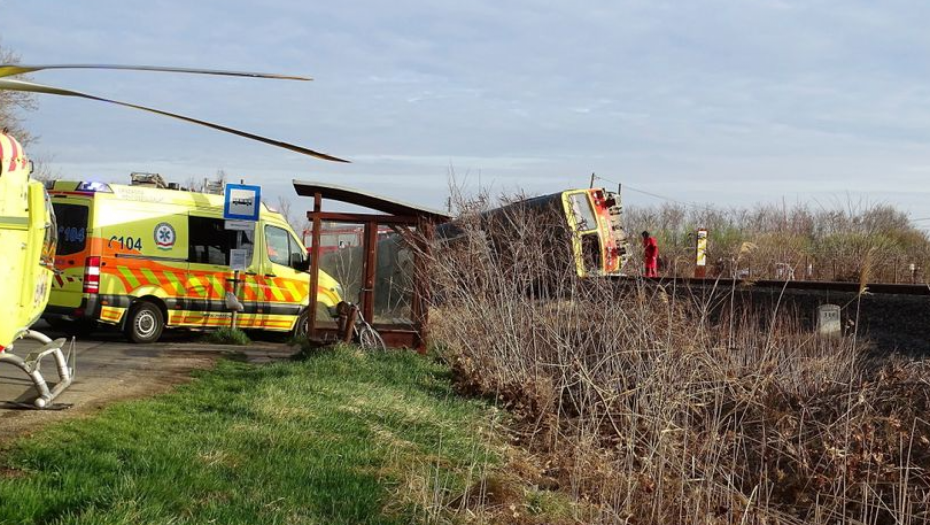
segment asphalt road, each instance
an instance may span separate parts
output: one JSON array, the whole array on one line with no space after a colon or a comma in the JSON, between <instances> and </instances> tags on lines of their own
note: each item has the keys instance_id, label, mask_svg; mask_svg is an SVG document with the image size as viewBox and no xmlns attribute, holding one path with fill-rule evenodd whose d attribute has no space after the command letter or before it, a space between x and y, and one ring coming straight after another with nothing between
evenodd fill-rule
<instances>
[{"instance_id":1,"label":"asphalt road","mask_svg":"<svg viewBox=\"0 0 930 525\"><path fill-rule=\"evenodd\" d=\"M282 343L256 342L248 346L227 346L198 343L199 333L167 332L160 343L142 345L130 343L121 334L114 332L99 332L76 339L74 346L76 354L76 375L71 387L59 396L48 410L41 411L24 409L36 395L31 383L21 370L11 365L0 365L0 447L12 436L30 432L48 422L97 410L109 403L119 400L150 395L167 390L173 386L189 380L191 371L209 367L220 357L233 355L255 362L261 362L289 358L296 350ZM53 358L42 362L42 371L50 385L59 379ZM31 341L22 341L14 347L14 354L24 356L37 344ZM32 327L54 339L65 335L56 332L43 322Z\"/></svg>"}]
</instances>

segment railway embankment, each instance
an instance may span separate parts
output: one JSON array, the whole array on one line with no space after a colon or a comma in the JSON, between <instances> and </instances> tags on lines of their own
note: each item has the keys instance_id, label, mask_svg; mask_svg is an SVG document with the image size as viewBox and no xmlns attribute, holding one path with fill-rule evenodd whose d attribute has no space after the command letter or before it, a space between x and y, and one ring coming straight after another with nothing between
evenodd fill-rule
<instances>
[{"instance_id":1,"label":"railway embankment","mask_svg":"<svg viewBox=\"0 0 930 525\"><path fill-rule=\"evenodd\" d=\"M705 306L715 317L729 312L757 314L762 321L773 318L779 311L793 314L802 329L817 331L820 308L826 305L839 306L841 330L844 335L855 335L863 341L871 344L873 352L879 354L898 353L915 357L930 356L930 296L926 287L908 286L870 285L863 293L859 293L859 285L855 283L780 283L772 281L757 283L737 281L720 282L681 280L680 281L660 283L666 292Z\"/></svg>"}]
</instances>

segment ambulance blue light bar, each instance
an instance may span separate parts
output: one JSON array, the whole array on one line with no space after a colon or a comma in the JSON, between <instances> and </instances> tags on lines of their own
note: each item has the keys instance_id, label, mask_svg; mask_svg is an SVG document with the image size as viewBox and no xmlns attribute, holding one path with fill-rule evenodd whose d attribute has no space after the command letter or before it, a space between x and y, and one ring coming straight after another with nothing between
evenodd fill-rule
<instances>
[{"instance_id":1,"label":"ambulance blue light bar","mask_svg":"<svg viewBox=\"0 0 930 525\"><path fill-rule=\"evenodd\" d=\"M113 193L113 192L109 185L105 183L93 181L86 181L79 183L75 191L94 192L100 192Z\"/></svg>"}]
</instances>

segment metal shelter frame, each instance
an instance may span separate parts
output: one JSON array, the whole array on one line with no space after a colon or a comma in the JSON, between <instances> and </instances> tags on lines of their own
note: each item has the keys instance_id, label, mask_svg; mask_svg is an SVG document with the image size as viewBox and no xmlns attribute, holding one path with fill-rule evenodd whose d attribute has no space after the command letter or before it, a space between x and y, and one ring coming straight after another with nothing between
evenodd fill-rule
<instances>
[{"instance_id":1,"label":"metal shelter frame","mask_svg":"<svg viewBox=\"0 0 930 525\"><path fill-rule=\"evenodd\" d=\"M336 330L318 327L317 311L322 223L364 224L363 245L364 256L360 308L365 319L372 323L389 347L406 347L424 351L428 316L426 301L429 292L427 284L425 257L429 246L413 246L414 260L414 283L411 306L412 324L374 324L374 304L376 281L376 263L379 226L395 226L413 228L418 239L431 239L435 225L448 221L450 216L442 212L354 189L320 182L294 180L293 184L299 196L314 197L313 209L306 214L312 225L310 303L307 333L311 339L340 337ZM323 212L322 205L324 199L342 202L370 209L381 213Z\"/></svg>"}]
</instances>

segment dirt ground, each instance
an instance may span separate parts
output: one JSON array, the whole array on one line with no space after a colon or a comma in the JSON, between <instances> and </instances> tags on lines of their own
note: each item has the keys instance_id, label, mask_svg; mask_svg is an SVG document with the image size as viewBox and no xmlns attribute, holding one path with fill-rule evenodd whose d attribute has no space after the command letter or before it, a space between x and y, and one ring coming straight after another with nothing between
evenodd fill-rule
<instances>
[{"instance_id":1,"label":"dirt ground","mask_svg":"<svg viewBox=\"0 0 930 525\"><path fill-rule=\"evenodd\" d=\"M192 370L208 368L218 359L224 356L238 356L253 362L264 362L289 358L297 350L282 343L256 342L248 346L227 346L198 343L199 333L167 332L161 342L144 345L130 343L118 333L100 332L75 340L76 376L70 388L60 395L49 409L40 411L23 408L37 395L30 381L17 367L0 364L0 447L8 443L11 437L28 434L51 422L90 414L115 401L146 396L165 391L190 379ZM42 372L51 385L59 379L53 359L46 359L42 364ZM15 346L14 353L23 356L36 344L24 341ZM65 336L40 323L33 327L52 338Z\"/></svg>"}]
</instances>

